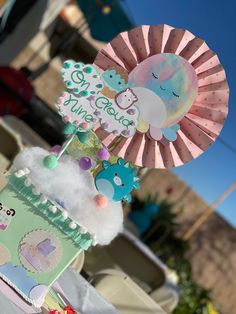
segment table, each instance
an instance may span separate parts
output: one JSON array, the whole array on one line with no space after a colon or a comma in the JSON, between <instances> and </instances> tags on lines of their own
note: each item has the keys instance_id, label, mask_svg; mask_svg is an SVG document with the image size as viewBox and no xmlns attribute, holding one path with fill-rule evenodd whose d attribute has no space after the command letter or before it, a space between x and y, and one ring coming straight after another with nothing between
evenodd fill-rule
<instances>
[{"instance_id":1,"label":"table","mask_svg":"<svg viewBox=\"0 0 236 314\"><path fill-rule=\"evenodd\" d=\"M78 273L69 267L61 276L58 280L59 284L65 293L68 300L76 310L83 314L118 314L118 312L112 305L105 301L89 283ZM19 308L0 292L0 302L1 314L23 314L25 313L21 310Z\"/></svg>"}]
</instances>

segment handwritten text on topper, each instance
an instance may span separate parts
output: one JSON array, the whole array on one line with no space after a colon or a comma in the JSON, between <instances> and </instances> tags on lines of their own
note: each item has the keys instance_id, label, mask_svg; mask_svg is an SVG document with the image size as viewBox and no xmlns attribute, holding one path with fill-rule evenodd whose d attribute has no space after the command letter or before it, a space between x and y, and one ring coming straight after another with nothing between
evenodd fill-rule
<instances>
[{"instance_id":1,"label":"handwritten text on topper","mask_svg":"<svg viewBox=\"0 0 236 314\"><path fill-rule=\"evenodd\" d=\"M134 106L138 99L132 90L129 88L119 91L114 98L103 94L103 90L106 84L100 76L95 67L89 64L77 63L71 60L64 62L62 73L63 80L64 80L69 91L64 93L59 99L57 103L57 107L64 120L75 124L79 124L84 122L88 123L90 129L91 128L100 121L101 125L106 131L111 132L117 135L121 135L127 137L134 135L138 122L139 110Z\"/></svg>"}]
</instances>

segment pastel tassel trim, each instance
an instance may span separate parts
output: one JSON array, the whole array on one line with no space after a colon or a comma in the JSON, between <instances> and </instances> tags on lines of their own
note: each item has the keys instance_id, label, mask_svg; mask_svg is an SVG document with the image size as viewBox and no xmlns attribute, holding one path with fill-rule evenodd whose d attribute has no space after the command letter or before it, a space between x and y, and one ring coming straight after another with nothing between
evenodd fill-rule
<instances>
[{"instance_id":1,"label":"pastel tassel trim","mask_svg":"<svg viewBox=\"0 0 236 314\"><path fill-rule=\"evenodd\" d=\"M96 240L94 236L90 234L87 230L76 221L69 217L67 212L58 205L49 199L44 195L32 184L30 180L27 176L28 170L24 172L24 170L20 170L15 173L10 175L8 178L8 186L12 187L15 191L18 194L29 202L32 206L32 210L35 210L36 214L40 215L47 219L50 223L57 227L58 229L72 240L75 245L84 250L86 250L92 245L96 245Z\"/></svg>"}]
</instances>

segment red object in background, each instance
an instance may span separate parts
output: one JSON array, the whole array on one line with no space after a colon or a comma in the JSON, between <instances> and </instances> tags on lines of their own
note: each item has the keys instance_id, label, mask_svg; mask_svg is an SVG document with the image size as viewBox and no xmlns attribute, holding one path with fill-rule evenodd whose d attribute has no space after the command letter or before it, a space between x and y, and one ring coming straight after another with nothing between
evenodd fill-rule
<instances>
[{"instance_id":1,"label":"red object in background","mask_svg":"<svg viewBox=\"0 0 236 314\"><path fill-rule=\"evenodd\" d=\"M64 308L63 312L59 312L58 310L52 310L48 313L51 314L76 314L76 312L71 306L68 306L64 307Z\"/></svg>"},{"instance_id":2,"label":"red object in background","mask_svg":"<svg viewBox=\"0 0 236 314\"><path fill-rule=\"evenodd\" d=\"M13 68L6 66L2 66L4 67L0 67L0 116L7 114L15 115L19 117L26 111L27 105L30 105L34 90L28 78L26 73L21 70L17 70Z\"/></svg>"},{"instance_id":3,"label":"red object in background","mask_svg":"<svg viewBox=\"0 0 236 314\"><path fill-rule=\"evenodd\" d=\"M76 314L76 311L70 306L66 306L64 309L65 313L68 314Z\"/></svg>"},{"instance_id":4,"label":"red object in background","mask_svg":"<svg viewBox=\"0 0 236 314\"><path fill-rule=\"evenodd\" d=\"M173 192L173 188L172 187L168 187L166 190L167 195L168 194L171 194Z\"/></svg>"}]
</instances>

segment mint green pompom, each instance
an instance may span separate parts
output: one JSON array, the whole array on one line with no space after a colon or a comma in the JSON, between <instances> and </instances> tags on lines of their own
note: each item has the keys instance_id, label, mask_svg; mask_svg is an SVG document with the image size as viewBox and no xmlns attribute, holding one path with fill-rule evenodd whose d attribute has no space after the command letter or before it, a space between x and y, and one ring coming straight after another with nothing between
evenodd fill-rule
<instances>
[{"instance_id":1,"label":"mint green pompom","mask_svg":"<svg viewBox=\"0 0 236 314\"><path fill-rule=\"evenodd\" d=\"M55 168L56 168L56 167L58 163L57 157L54 155L50 155L46 156L43 160L43 163L45 167L51 170Z\"/></svg>"},{"instance_id":2,"label":"mint green pompom","mask_svg":"<svg viewBox=\"0 0 236 314\"><path fill-rule=\"evenodd\" d=\"M73 124L72 123L68 123L64 128L63 132L65 135L69 135L73 134L73 133L75 130L75 128Z\"/></svg>"},{"instance_id":3,"label":"mint green pompom","mask_svg":"<svg viewBox=\"0 0 236 314\"><path fill-rule=\"evenodd\" d=\"M77 136L79 140L81 143L85 143L88 139L89 135L89 132L77 132Z\"/></svg>"}]
</instances>

